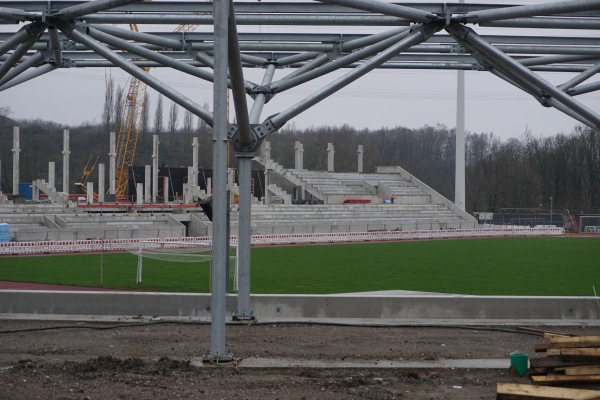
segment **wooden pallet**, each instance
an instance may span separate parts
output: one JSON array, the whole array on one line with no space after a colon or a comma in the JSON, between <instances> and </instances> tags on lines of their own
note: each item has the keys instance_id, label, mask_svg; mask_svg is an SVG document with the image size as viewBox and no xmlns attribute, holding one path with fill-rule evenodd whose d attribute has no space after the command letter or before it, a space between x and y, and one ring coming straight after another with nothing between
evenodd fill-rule
<instances>
[{"instance_id":1,"label":"wooden pallet","mask_svg":"<svg viewBox=\"0 0 600 400\"><path fill-rule=\"evenodd\" d=\"M600 400L600 391L592 390L574 389L554 387L520 384L497 383L497 400L551 400L555 399L570 400Z\"/></svg>"},{"instance_id":2,"label":"wooden pallet","mask_svg":"<svg viewBox=\"0 0 600 400\"><path fill-rule=\"evenodd\" d=\"M547 342L536 346L535 351L539 353L545 353L545 357L534 358L530 359L530 370L529 375L533 385L499 383L497 389L497 400L551 400L555 399L572 400L600 400L600 390L590 390L590 385L598 386L600 382L600 336L573 336L555 333L538 331L543 334ZM569 388L556 386L568 384ZM588 388L582 388L585 384Z\"/></svg>"},{"instance_id":3,"label":"wooden pallet","mask_svg":"<svg viewBox=\"0 0 600 400\"><path fill-rule=\"evenodd\" d=\"M546 353L546 358L531 359L531 373L530 377L533 382L548 385L566 383L600 383L600 336L563 336L546 333L545 337L548 341L535 347L537 353Z\"/></svg>"}]
</instances>

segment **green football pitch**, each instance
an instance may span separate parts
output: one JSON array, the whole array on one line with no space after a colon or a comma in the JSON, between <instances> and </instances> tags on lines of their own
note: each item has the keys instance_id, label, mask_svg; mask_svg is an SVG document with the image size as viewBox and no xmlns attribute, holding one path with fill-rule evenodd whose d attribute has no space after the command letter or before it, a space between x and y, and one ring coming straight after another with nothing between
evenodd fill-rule
<instances>
[{"instance_id":1,"label":"green football pitch","mask_svg":"<svg viewBox=\"0 0 600 400\"><path fill-rule=\"evenodd\" d=\"M596 287L600 292L600 238L545 237L541 238L496 238L457 240L444 240L297 246L259 247L252 249L252 293L275 294L324 294L389 290L402 290L481 295L592 296ZM177 263L144 258L143 283L135 284L137 256L127 253L106 253L25 257L0 257L0 280L114 288L122 288L177 292L209 292L210 263ZM103 263L101 284L101 258Z\"/></svg>"}]
</instances>

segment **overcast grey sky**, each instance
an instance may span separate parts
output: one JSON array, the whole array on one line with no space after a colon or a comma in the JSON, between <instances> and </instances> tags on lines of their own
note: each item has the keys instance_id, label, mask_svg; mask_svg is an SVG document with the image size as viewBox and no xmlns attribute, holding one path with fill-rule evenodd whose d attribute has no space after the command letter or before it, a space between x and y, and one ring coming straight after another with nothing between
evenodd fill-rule
<instances>
[{"instance_id":1,"label":"overcast grey sky","mask_svg":"<svg viewBox=\"0 0 600 400\"><path fill-rule=\"evenodd\" d=\"M357 128L393 127L398 125L416 128L425 125L444 124L449 127L455 127L456 71L406 70L379 70L371 73L343 89L333 96L293 119L291 123L298 127L348 124ZM105 77L109 73L118 85L125 86L128 76L118 68L103 69L60 69L0 93L0 105L12 108L14 119L39 118L76 126L87 121L100 121L104 101ZM486 72L468 71L466 75L466 129L473 132L492 132L501 138L520 137L527 127L536 135L550 135L571 132L578 123L555 109L544 108L533 98ZM162 68L152 70L152 74L198 103L212 103L211 84L187 75ZM278 95L266 105L261 119L283 110L306 97L348 70L342 70ZM576 97L593 110L600 110L600 92ZM283 32L283 27L240 27L239 31ZM245 78L260 83L264 69L246 69ZM542 76L556 84L567 81L571 74L542 74ZM156 92L149 88L151 96L150 111L156 107ZM368 30L343 27L335 31L351 33ZM289 69L277 70L275 79L290 73ZM0 26L1 31L16 31L18 26ZM592 31L585 34L574 32L569 35L592 36ZM157 31L159 27L151 26L140 30ZM292 27L287 31L303 31L303 27ZM171 102L165 98L165 116ZM480 33L491 33L477 27L473 28ZM211 27L201 27L197 31L209 30ZM526 3L538 3L541 1L526 1Z\"/></svg>"}]
</instances>

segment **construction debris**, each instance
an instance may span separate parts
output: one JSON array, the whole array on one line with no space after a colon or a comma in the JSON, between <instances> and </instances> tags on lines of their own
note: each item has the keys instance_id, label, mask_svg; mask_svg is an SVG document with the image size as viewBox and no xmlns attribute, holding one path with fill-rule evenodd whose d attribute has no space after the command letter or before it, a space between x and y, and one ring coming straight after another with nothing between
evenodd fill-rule
<instances>
[{"instance_id":1,"label":"construction debris","mask_svg":"<svg viewBox=\"0 0 600 400\"><path fill-rule=\"evenodd\" d=\"M532 383L544 386L498 383L497 400L543 399L586 400L600 400L600 391L579 388L582 386L594 384L595 389L600 382L600 336L571 336L545 332L544 336L548 342L534 346L537 353L545 353L547 357L534 358L530 359L530 370L529 375ZM571 388L555 387L558 385L567 385ZM578 388L572 388L576 384Z\"/></svg>"},{"instance_id":2,"label":"construction debris","mask_svg":"<svg viewBox=\"0 0 600 400\"><path fill-rule=\"evenodd\" d=\"M600 391L564 388L521 384L517 384L497 383L497 400L525 400L540 399L549 400L553 399L586 400L600 400Z\"/></svg>"}]
</instances>

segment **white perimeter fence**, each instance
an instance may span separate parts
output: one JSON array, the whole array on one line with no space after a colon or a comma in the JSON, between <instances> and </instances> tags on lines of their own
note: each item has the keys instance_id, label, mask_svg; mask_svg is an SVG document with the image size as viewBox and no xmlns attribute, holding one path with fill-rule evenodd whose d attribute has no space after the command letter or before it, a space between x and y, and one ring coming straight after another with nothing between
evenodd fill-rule
<instances>
[{"instance_id":1,"label":"white perimeter fence","mask_svg":"<svg viewBox=\"0 0 600 400\"><path fill-rule=\"evenodd\" d=\"M557 227L507 227L503 228L469 229L443 230L395 231L383 231L348 233L279 234L275 235L252 235L252 245L273 245L296 244L364 242L373 241L389 241L435 239L490 237L558 236L564 235L564 229ZM194 244L192 243L205 244L210 243L211 237L179 237L175 238L165 238L97 240L50 241L28 242L16 242L0 243L0 255L45 254L84 252L120 251L140 248L140 242L144 242L144 248L152 247L151 243L156 241L157 247L163 246L167 243L171 243L175 246L179 243ZM230 241L231 246L237 246L237 237L233 236Z\"/></svg>"}]
</instances>

